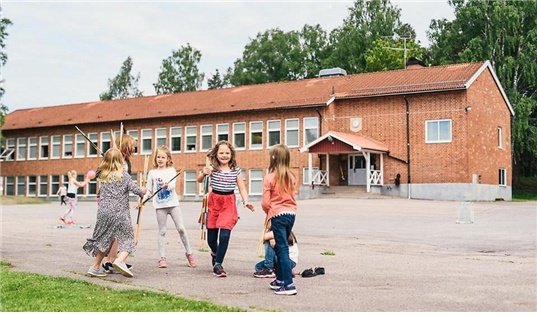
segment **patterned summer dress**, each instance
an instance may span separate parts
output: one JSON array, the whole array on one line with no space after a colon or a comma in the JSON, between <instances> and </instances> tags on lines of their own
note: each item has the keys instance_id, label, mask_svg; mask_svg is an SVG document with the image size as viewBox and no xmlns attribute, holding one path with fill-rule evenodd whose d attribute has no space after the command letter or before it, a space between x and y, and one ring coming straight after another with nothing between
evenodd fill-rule
<instances>
[{"instance_id":1,"label":"patterned summer dress","mask_svg":"<svg viewBox=\"0 0 537 316\"><path fill-rule=\"evenodd\" d=\"M129 198L129 191L142 197L142 190L132 179L129 174L125 171L122 176L122 180L105 183L101 182L100 195L101 200L98 207L97 216L92 238L88 238L83 247L84 251L89 255L95 257L99 251L105 253L107 252L113 240L117 238L118 244L118 250L133 253L135 249L134 235L130 213Z\"/></svg>"}]
</instances>

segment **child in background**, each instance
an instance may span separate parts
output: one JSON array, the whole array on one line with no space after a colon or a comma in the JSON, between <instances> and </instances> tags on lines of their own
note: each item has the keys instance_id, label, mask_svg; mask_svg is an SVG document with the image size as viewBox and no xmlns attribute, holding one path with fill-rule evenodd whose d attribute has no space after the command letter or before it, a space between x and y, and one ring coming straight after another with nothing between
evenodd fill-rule
<instances>
[{"instance_id":1,"label":"child in background","mask_svg":"<svg viewBox=\"0 0 537 316\"><path fill-rule=\"evenodd\" d=\"M101 266L101 262L110 248L114 240L118 243L119 255L117 259L112 263L115 269L120 272L123 276L132 277L132 273L125 263L127 256L135 250L134 235L130 213L129 200L129 191L141 197L146 193L146 188L139 188L123 167L124 161L121 152L115 148L111 148L105 154L102 162L99 168L100 172L99 176L99 180L101 184L100 191L101 200L98 207L97 216L92 238L88 238L83 248L88 255L95 257L95 261L88 271L87 275L98 277L105 277L107 274Z\"/></svg>"},{"instance_id":2,"label":"child in background","mask_svg":"<svg viewBox=\"0 0 537 316\"><path fill-rule=\"evenodd\" d=\"M59 195L61 199L61 201L60 205L67 205L66 201L65 200L67 192L67 188L62 181L56 195Z\"/></svg>"},{"instance_id":3,"label":"child in background","mask_svg":"<svg viewBox=\"0 0 537 316\"><path fill-rule=\"evenodd\" d=\"M235 158L235 151L231 143L227 141L220 141L214 147L208 155L211 160L212 167L204 167L203 172L198 175L197 180L200 184L204 180L205 176L209 176L211 189L208 199L207 232L207 241L211 251L213 271L214 275L218 277L227 277L222 265L229 243L231 231L238 220L238 216L236 202L234 191L237 186L244 205L252 211L254 211L253 205L248 202L248 194L241 175L241 168L238 167Z\"/></svg>"},{"instance_id":4,"label":"child in background","mask_svg":"<svg viewBox=\"0 0 537 316\"><path fill-rule=\"evenodd\" d=\"M164 146L160 146L155 153L153 162L155 169L150 170L148 174L147 185L147 191L144 200L160 189L160 190L153 199L153 205L156 211L157 222L159 227L158 236L159 258L158 265L159 268L166 268L167 264L165 252L165 241L167 220L167 216L170 215L180 236L182 242L185 249L185 253L188 265L194 269L196 266L194 256L190 246L189 239L183 221L183 217L176 192L176 178L169 182L166 181L173 178L177 173L173 165L171 154L168 148Z\"/></svg>"},{"instance_id":5,"label":"child in background","mask_svg":"<svg viewBox=\"0 0 537 316\"><path fill-rule=\"evenodd\" d=\"M264 235L265 257L261 262L256 263L255 268L254 277L259 278L274 278L275 274L274 272L277 260L274 249L275 243L273 232L269 229ZM292 231L289 236L288 242L289 246L289 254L291 265L292 273L293 278L296 274L295 268L298 262L298 247L296 237Z\"/></svg>"},{"instance_id":6,"label":"child in background","mask_svg":"<svg viewBox=\"0 0 537 316\"><path fill-rule=\"evenodd\" d=\"M74 224L73 217L76 208L77 202L77 189L86 186L90 180L86 174L84 182L79 182L76 180L77 176L76 170L69 170L67 173L68 179L67 198L68 196L69 210L65 211L64 215L59 218L63 223L71 225Z\"/></svg>"},{"instance_id":7,"label":"child in background","mask_svg":"<svg viewBox=\"0 0 537 316\"><path fill-rule=\"evenodd\" d=\"M275 294L282 295L294 295L298 293L293 282L288 241L292 231L295 221L297 209L297 204L295 196L296 178L290 170L290 152L286 145L279 144L272 147L269 152L270 159L269 168L269 174L265 175L263 181L263 188L261 205L271 223L275 244L276 263L275 267L276 279L270 283L270 288L273 289Z\"/></svg>"}]
</instances>

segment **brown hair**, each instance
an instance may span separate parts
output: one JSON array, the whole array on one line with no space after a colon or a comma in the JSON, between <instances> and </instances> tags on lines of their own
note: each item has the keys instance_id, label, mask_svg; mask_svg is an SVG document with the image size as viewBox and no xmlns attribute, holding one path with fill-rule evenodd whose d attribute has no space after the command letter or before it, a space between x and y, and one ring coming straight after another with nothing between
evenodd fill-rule
<instances>
[{"instance_id":1,"label":"brown hair","mask_svg":"<svg viewBox=\"0 0 537 316\"><path fill-rule=\"evenodd\" d=\"M229 142L225 140L221 140L211 149L207 155L210 159L211 163L213 167L214 168L218 170L220 169L220 164L217 158L218 151L219 151L219 146L224 145L228 147L230 151L230 153L229 168L233 170L237 168L237 164L235 158L235 150L232 144Z\"/></svg>"}]
</instances>

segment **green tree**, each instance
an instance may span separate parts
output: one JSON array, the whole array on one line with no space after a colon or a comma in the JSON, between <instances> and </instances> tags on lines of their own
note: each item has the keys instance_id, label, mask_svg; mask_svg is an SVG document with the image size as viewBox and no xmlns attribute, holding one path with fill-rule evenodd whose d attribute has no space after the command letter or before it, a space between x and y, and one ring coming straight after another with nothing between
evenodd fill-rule
<instances>
[{"instance_id":1,"label":"green tree","mask_svg":"<svg viewBox=\"0 0 537 316\"><path fill-rule=\"evenodd\" d=\"M315 78L324 67L323 62L329 57L332 52L332 48L329 44L329 38L327 32L318 24L314 26L308 25L304 25L300 33L300 42L303 61L302 60L303 78Z\"/></svg>"},{"instance_id":2,"label":"green tree","mask_svg":"<svg viewBox=\"0 0 537 316\"><path fill-rule=\"evenodd\" d=\"M188 42L186 46L181 46L179 50L175 51L172 51L172 55L162 61L161 70L159 74L158 81L153 85L157 94L175 93L189 91L195 91L201 87L204 79L204 73L200 72L198 68L198 63L200 62L202 55L200 51L192 47Z\"/></svg>"},{"instance_id":3,"label":"green tree","mask_svg":"<svg viewBox=\"0 0 537 316\"><path fill-rule=\"evenodd\" d=\"M383 71L399 69L404 69L407 61L409 57L416 57L423 59L426 49L422 47L412 39L405 43L404 39L397 40L382 38L373 42L371 48L367 49L365 56L366 56L366 65L365 72Z\"/></svg>"},{"instance_id":4,"label":"green tree","mask_svg":"<svg viewBox=\"0 0 537 316\"><path fill-rule=\"evenodd\" d=\"M327 67L340 67L346 70L350 74L362 73L367 71L367 63L368 49L374 46L375 41L394 36L415 38L415 32L411 26L400 21L401 9L394 7L389 0L355 0L353 7L349 8L349 15L343 22L342 26L333 30L330 34L330 44L333 48L332 54L322 63Z\"/></svg>"},{"instance_id":5,"label":"green tree","mask_svg":"<svg viewBox=\"0 0 537 316\"><path fill-rule=\"evenodd\" d=\"M449 4L454 7L455 17L454 21L440 20L433 20L428 35L432 44L428 51L434 64L459 63L486 60L490 61L515 111L515 116L511 125L513 153L513 185L516 185L518 176L537 176L537 63L537 1L517 1L453 0Z\"/></svg>"},{"instance_id":6,"label":"green tree","mask_svg":"<svg viewBox=\"0 0 537 316\"><path fill-rule=\"evenodd\" d=\"M141 91L139 91L138 87L138 83L140 76L140 72L135 76L131 75L133 63L130 55L123 63L119 73L115 78L108 80L108 91L104 92L100 94L100 100L106 100L123 99L131 97L139 97L143 95Z\"/></svg>"},{"instance_id":7,"label":"green tree","mask_svg":"<svg viewBox=\"0 0 537 316\"><path fill-rule=\"evenodd\" d=\"M0 65L0 72L7 62L8 57L5 51L6 44L5 41L8 35L7 30L8 26L12 25L12 23L9 19L1 17L3 9L0 4ZM8 107L1 102L1 100L5 92L3 84L4 80L3 77L0 81L0 129L2 127L5 121L5 117L9 111ZM0 131L0 144L3 144L3 137Z\"/></svg>"},{"instance_id":8,"label":"green tree","mask_svg":"<svg viewBox=\"0 0 537 316\"><path fill-rule=\"evenodd\" d=\"M222 88L231 86L230 79L231 68L228 68L227 72L224 74L220 74L219 70L217 69L216 68L216 73L209 78L207 82L209 91L211 89L220 89Z\"/></svg>"}]
</instances>

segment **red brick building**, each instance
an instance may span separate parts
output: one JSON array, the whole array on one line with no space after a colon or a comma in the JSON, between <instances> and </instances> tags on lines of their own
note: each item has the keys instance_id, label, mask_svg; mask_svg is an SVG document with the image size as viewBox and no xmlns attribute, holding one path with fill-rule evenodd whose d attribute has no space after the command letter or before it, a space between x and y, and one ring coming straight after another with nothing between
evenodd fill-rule
<instances>
[{"instance_id":1,"label":"red brick building","mask_svg":"<svg viewBox=\"0 0 537 316\"><path fill-rule=\"evenodd\" d=\"M292 151L292 168L301 181L300 198L315 198L328 186L365 186L367 192L421 199L460 200L511 200L511 137L510 122L514 112L490 64L483 62L431 67L411 64L404 70L348 75L135 98L17 110L8 114L2 132L6 140L1 158L0 176L3 181L3 194L46 197L55 196L61 178L69 168L77 170L81 178L86 171L98 167L100 159L96 151L74 127L79 128L103 150L110 147L111 133L119 134L120 123L138 140L137 153L132 157L133 177L141 181L144 157L161 144L171 149L175 166L186 170L178 179L178 193L184 200L199 199L199 185L195 181L196 174L204 163L205 154L218 140L227 139L233 142L237 151L237 159L252 199L261 194L263 176L268 165L267 148L278 143L285 143ZM89 196L95 195L98 185L94 181L78 193Z\"/></svg>"}]
</instances>

